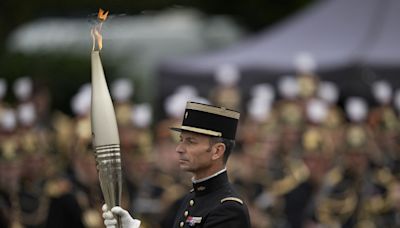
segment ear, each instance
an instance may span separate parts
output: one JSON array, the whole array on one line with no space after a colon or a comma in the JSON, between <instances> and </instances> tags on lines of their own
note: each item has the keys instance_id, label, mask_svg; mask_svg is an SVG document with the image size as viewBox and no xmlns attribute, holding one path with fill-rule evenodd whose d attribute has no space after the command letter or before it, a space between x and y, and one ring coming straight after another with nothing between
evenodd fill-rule
<instances>
[{"instance_id":1,"label":"ear","mask_svg":"<svg viewBox=\"0 0 400 228\"><path fill-rule=\"evenodd\" d=\"M217 160L223 157L223 156L225 152L226 147L224 143L217 143L213 145L214 151L213 149L212 160Z\"/></svg>"}]
</instances>

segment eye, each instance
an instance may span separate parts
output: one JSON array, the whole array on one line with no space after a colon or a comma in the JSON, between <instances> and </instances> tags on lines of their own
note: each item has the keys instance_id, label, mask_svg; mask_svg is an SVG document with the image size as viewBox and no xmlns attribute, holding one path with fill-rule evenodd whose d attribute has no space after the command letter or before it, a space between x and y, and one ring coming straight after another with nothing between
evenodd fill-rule
<instances>
[{"instance_id":1,"label":"eye","mask_svg":"<svg viewBox=\"0 0 400 228\"><path fill-rule=\"evenodd\" d=\"M189 138L186 140L188 144L196 144L196 141L194 139L190 138Z\"/></svg>"}]
</instances>

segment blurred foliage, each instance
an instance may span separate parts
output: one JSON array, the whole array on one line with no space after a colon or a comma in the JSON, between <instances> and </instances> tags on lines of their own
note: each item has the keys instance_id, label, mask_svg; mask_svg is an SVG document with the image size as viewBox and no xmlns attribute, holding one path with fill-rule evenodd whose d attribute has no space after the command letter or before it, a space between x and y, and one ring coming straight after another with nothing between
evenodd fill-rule
<instances>
[{"instance_id":1,"label":"blurred foliage","mask_svg":"<svg viewBox=\"0 0 400 228\"><path fill-rule=\"evenodd\" d=\"M5 53L0 58L0 66L1 72L0 77L6 79L9 86L5 100L9 103L14 103L16 98L15 97L12 90L12 85L16 78L23 76L29 76L35 79L35 87L45 87L49 88L52 95L52 108L60 110L67 113L71 113L70 99L76 94L78 89L85 83L90 82L90 59L81 57L53 54L31 55L15 54ZM104 64L106 73L113 75L112 72L116 69L111 65Z\"/></svg>"},{"instance_id":2,"label":"blurred foliage","mask_svg":"<svg viewBox=\"0 0 400 228\"><path fill-rule=\"evenodd\" d=\"M17 26L25 22L38 18L52 16L80 17L93 15L99 7L110 10L114 14L127 14L132 15L174 7L193 7L198 9L204 13L213 15L218 14L222 14L229 15L233 18L240 24L251 31L256 31L266 27L302 8L314 0L235 0L229 1L195 0L178 1L168 0L154 0L140 1L114 0L110 1L100 0L95 1L91 0L72 0L64 1L42 0L2 0L0 3L0 40L3 47L6 36Z\"/></svg>"},{"instance_id":3,"label":"blurred foliage","mask_svg":"<svg viewBox=\"0 0 400 228\"><path fill-rule=\"evenodd\" d=\"M76 93L78 88L85 82L89 82L90 68L89 58L51 54L33 55L26 55L6 52L6 46L7 36L18 26L35 19L46 17L84 17L93 18L99 8L107 9L114 15L124 14L129 15L145 14L152 11L156 11L168 8L190 7L198 9L206 15L227 15L233 18L237 23L251 32L255 32L265 28L309 4L315 0L250 0L246 1L242 0L223 1L201 0L174 1L170 0L150 0L144 1L100 0L96 1L90 0L75 0L63 1L41 0L0 0L0 77L7 79L9 85L18 77L26 75L33 76L38 83L49 87L51 91L53 108L61 109L66 112L70 112L70 98ZM6 100L11 101L15 99L9 91ZM112 74L113 66L104 66Z\"/></svg>"}]
</instances>

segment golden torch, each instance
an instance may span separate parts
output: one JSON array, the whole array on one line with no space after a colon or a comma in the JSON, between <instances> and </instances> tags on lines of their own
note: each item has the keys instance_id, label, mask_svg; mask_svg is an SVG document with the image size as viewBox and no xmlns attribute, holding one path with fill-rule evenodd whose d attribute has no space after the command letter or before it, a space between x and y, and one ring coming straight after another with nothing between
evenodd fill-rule
<instances>
[{"instance_id":1,"label":"golden torch","mask_svg":"<svg viewBox=\"0 0 400 228\"><path fill-rule=\"evenodd\" d=\"M106 20L108 13L100 9L98 16L98 23L92 28L91 32L93 39L93 47L91 55L91 68L92 72L91 76L92 84L91 111L91 123L93 143L100 183L103 195L108 208L110 209L115 206L120 205L121 201L122 187L122 173L121 166L120 143L116 119L113 105L105 77L99 53L102 47L102 42L101 29L102 23ZM121 224L117 217L119 228Z\"/></svg>"}]
</instances>

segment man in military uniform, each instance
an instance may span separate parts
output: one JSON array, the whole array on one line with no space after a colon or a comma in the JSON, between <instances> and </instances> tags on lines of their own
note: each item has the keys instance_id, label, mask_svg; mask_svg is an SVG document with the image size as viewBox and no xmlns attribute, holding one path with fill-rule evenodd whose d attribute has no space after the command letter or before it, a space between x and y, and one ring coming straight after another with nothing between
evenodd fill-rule
<instances>
[{"instance_id":1,"label":"man in military uniform","mask_svg":"<svg viewBox=\"0 0 400 228\"><path fill-rule=\"evenodd\" d=\"M179 154L179 163L181 170L193 173L193 190L184 198L180 207L177 212L175 221L173 227L237 227L243 228L250 227L250 221L247 208L229 182L225 166L228 158L233 148L237 125L240 115L238 112L219 107L197 103L188 102L186 108L182 125L181 127L172 129L180 132L180 141L175 151ZM126 228L139 227L140 221L132 219L126 211L119 207L112 208L110 213L104 205L104 222L107 227L113 227L116 223L113 214L121 217L122 228Z\"/></svg>"}]
</instances>

